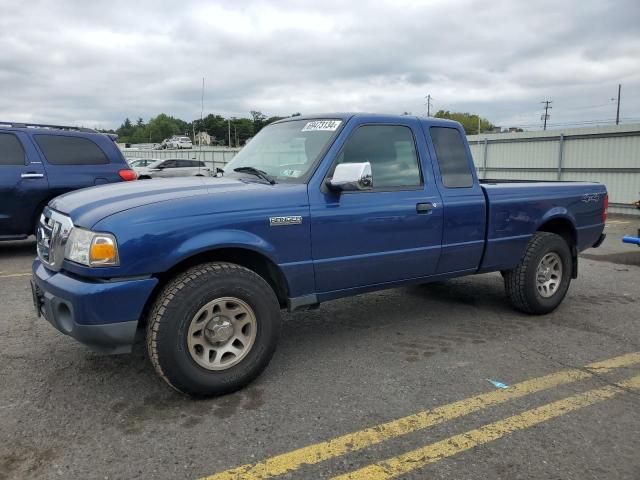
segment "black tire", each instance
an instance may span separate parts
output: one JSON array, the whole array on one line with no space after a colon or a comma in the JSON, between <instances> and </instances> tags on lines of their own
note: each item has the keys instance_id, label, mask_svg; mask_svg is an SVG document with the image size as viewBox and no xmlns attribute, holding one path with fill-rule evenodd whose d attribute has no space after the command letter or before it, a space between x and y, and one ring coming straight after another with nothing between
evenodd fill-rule
<instances>
[{"instance_id":1,"label":"black tire","mask_svg":"<svg viewBox=\"0 0 640 480\"><path fill-rule=\"evenodd\" d=\"M501 272L504 278L505 289L510 302L516 309L526 313L539 315L548 313L557 308L564 298L570 285L572 274L572 259L570 249L566 242L561 236L546 232L537 232L531 239L526 248L525 253L519 265L514 269ZM555 292L549 297L542 296L538 290L536 280L538 266L543 258L550 253L557 253L562 265L562 273L559 284Z\"/></svg>"},{"instance_id":2,"label":"black tire","mask_svg":"<svg viewBox=\"0 0 640 480\"><path fill-rule=\"evenodd\" d=\"M157 373L171 386L180 392L195 396L207 396L222 395L242 388L258 376L267 366L275 350L280 332L281 317L279 303L273 290L263 278L247 268L231 263L214 262L198 265L177 276L164 287L150 311L146 337L148 355ZM187 334L190 323L198 311L209 302L222 297L234 297L248 304L255 314L257 326L254 343L246 355L236 364L224 370L209 370L197 364L188 349Z\"/></svg>"}]
</instances>

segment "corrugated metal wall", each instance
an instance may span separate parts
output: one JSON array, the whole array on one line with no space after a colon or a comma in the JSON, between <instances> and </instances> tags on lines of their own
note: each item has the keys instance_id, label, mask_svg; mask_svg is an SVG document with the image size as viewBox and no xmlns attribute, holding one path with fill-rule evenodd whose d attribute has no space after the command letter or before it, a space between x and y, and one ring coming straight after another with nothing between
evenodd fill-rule
<instances>
[{"instance_id":1,"label":"corrugated metal wall","mask_svg":"<svg viewBox=\"0 0 640 480\"><path fill-rule=\"evenodd\" d=\"M609 192L610 212L639 215L640 211L630 205L640 198L640 124L533 132L472 135L468 137L474 159L480 178L540 180L594 181L606 184Z\"/></svg>"}]
</instances>

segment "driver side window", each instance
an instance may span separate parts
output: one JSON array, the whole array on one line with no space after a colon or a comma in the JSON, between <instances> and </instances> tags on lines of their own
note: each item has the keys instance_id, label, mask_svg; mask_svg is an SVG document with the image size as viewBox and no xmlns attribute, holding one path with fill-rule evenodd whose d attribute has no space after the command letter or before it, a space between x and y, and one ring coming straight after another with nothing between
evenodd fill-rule
<instances>
[{"instance_id":1,"label":"driver side window","mask_svg":"<svg viewBox=\"0 0 640 480\"><path fill-rule=\"evenodd\" d=\"M356 163L369 162L371 166L374 189L417 187L423 184L413 136L410 128L404 126L388 125L362 125L347 140L341 152L338 156L337 163Z\"/></svg>"}]
</instances>

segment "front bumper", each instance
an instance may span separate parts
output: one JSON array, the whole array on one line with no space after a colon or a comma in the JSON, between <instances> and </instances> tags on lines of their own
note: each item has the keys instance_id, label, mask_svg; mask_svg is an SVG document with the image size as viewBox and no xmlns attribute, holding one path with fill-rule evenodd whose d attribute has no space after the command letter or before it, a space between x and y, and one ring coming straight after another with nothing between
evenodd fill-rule
<instances>
[{"instance_id":1,"label":"front bumper","mask_svg":"<svg viewBox=\"0 0 640 480\"><path fill-rule=\"evenodd\" d=\"M90 281L46 269L37 258L32 265L32 285L34 305L39 316L41 315L58 330L97 351L104 353L125 353L131 351L139 321L144 307L158 281L154 278L128 279L113 281Z\"/></svg>"}]
</instances>

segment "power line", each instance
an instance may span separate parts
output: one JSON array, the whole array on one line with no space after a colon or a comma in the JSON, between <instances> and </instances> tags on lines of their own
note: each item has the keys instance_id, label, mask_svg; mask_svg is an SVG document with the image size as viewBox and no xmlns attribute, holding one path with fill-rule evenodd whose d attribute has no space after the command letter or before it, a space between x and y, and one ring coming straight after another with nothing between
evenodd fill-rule
<instances>
[{"instance_id":1,"label":"power line","mask_svg":"<svg viewBox=\"0 0 640 480\"><path fill-rule=\"evenodd\" d=\"M608 118L606 119L600 119L584 121L568 122L548 123L547 125L548 127L571 126L586 126L602 124L615 124L616 120L615 118ZM636 122L640 122L640 117L620 117L620 123L626 122L631 123ZM512 127L525 128L539 127L539 124L519 124L511 124Z\"/></svg>"},{"instance_id":2,"label":"power line","mask_svg":"<svg viewBox=\"0 0 640 480\"><path fill-rule=\"evenodd\" d=\"M616 100L613 98L607 103L593 105L574 107L563 107L562 109L563 111L568 110L568 111L579 110L589 109L594 108L598 108L607 106L611 106L612 104L611 102Z\"/></svg>"},{"instance_id":3,"label":"power line","mask_svg":"<svg viewBox=\"0 0 640 480\"><path fill-rule=\"evenodd\" d=\"M545 104L545 112L541 118L542 119L544 120L544 125L543 130L546 130L547 125L547 121L550 117L549 113L548 115L548 109L553 108L548 105L553 102L548 100L540 102Z\"/></svg>"}]
</instances>

